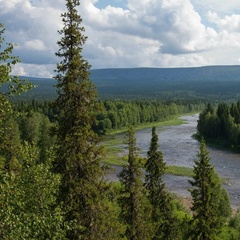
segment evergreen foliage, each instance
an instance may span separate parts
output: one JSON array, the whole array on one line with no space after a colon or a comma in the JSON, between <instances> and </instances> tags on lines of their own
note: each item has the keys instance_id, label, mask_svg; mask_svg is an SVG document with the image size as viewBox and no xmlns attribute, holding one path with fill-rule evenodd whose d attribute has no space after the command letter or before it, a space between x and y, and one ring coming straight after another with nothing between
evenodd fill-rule
<instances>
[{"instance_id":1,"label":"evergreen foliage","mask_svg":"<svg viewBox=\"0 0 240 240\"><path fill-rule=\"evenodd\" d=\"M54 171L61 174L61 180L59 198L59 202L63 203L65 213L65 221L73 223L73 227L66 236L70 239L112 239L114 231L111 231L113 224L109 218L110 214L107 206L104 201L106 199L105 192L107 185L103 180L104 172L100 164L102 152L102 148L99 144L99 138L92 128L96 121L95 112L99 110L99 105L97 99L97 93L95 87L89 78L89 70L90 66L86 60L81 56L83 45L87 38L83 35L84 29L81 25L82 19L78 13L77 8L81 2L77 0L66 0L67 13L62 14L63 29L58 32L63 36L58 42L59 50L56 55L63 60L57 65L56 77L58 92L58 97L55 102L55 106L61 107L59 114L57 134L56 157L54 164Z\"/></svg>"},{"instance_id":2,"label":"evergreen foliage","mask_svg":"<svg viewBox=\"0 0 240 240\"><path fill-rule=\"evenodd\" d=\"M125 167L123 169L119 175L120 183L122 184L122 188L120 192L119 203L121 209L120 216L120 220L126 227L125 236L130 240L145 240L150 238L152 230L150 229L149 222L149 205L145 196L146 193L143 186L142 178L143 176L142 165L139 160L137 152L137 148L135 134L134 130L132 126L130 126L127 132L126 137L126 142L128 145L128 165Z\"/></svg>"},{"instance_id":3,"label":"evergreen foliage","mask_svg":"<svg viewBox=\"0 0 240 240\"><path fill-rule=\"evenodd\" d=\"M112 99L110 100L103 100L99 101L100 108L101 109L95 112L97 121L94 125L94 130L101 134L105 134L112 130L120 130L126 128L130 125L137 126L148 123L152 123L169 120L174 118L178 115L188 113L194 111L200 111L205 106L201 103L197 103L193 104L174 101L156 101L136 100L122 100ZM31 117L34 113L38 112L44 115L49 118L50 122L54 122L58 121L57 117L59 114L60 109L59 106L53 105L52 102L33 100L29 102L17 101L14 102L14 109L17 111L29 114Z\"/></svg>"},{"instance_id":4,"label":"evergreen foliage","mask_svg":"<svg viewBox=\"0 0 240 240\"><path fill-rule=\"evenodd\" d=\"M169 193L167 191L164 183L162 178L165 172L166 167L166 163L164 161L162 152L158 150L158 136L156 132L156 128L154 126L152 129L152 136L149 150L147 160L145 164L146 173L145 182L145 186L148 191L148 198L152 206L152 210L151 219L153 223L154 227L154 235L152 239L175 239L175 240L179 238L179 233L177 229L177 221L173 213L172 204L172 200Z\"/></svg>"},{"instance_id":5,"label":"evergreen foliage","mask_svg":"<svg viewBox=\"0 0 240 240\"><path fill-rule=\"evenodd\" d=\"M193 111L198 111L203 108L202 104L191 104L182 102L172 101L156 101L136 100L132 101L114 100L103 100L101 102L103 110L99 113L97 113L97 117L98 123L96 128L99 132L103 134L112 129L116 130L131 125L135 126L147 123L153 123L161 121L168 120L175 117L176 115L186 113Z\"/></svg>"},{"instance_id":6,"label":"evergreen foliage","mask_svg":"<svg viewBox=\"0 0 240 240\"><path fill-rule=\"evenodd\" d=\"M18 128L18 124L16 122L13 117L8 117L10 118L6 119L4 124L3 125L3 134L1 139L0 137L0 156L2 157L1 162L1 169L3 173L7 173L10 176L16 174L20 171L21 166L19 160L21 160L21 149L20 132Z\"/></svg>"},{"instance_id":7,"label":"evergreen foliage","mask_svg":"<svg viewBox=\"0 0 240 240\"><path fill-rule=\"evenodd\" d=\"M191 239L207 240L211 240L216 239L217 234L220 232L222 227L226 220L230 215L230 208L229 199L226 195L225 189L223 190L218 176L213 167L210 163L210 158L204 140L202 139L199 151L197 156L199 160L195 161L194 173L193 180L188 182L193 186L190 190L193 200L193 204L191 209L194 213L192 223L192 227ZM222 205L227 210L223 211Z\"/></svg>"},{"instance_id":8,"label":"evergreen foliage","mask_svg":"<svg viewBox=\"0 0 240 240\"><path fill-rule=\"evenodd\" d=\"M240 125L239 121L240 111L240 101L236 102L238 103L233 103L230 105L226 103L222 103L218 104L216 108L215 108L209 104L207 106L200 114L198 123L197 127L198 131L198 135L203 136L206 140L214 143L221 146L226 147L238 152L240 151Z\"/></svg>"}]
</instances>

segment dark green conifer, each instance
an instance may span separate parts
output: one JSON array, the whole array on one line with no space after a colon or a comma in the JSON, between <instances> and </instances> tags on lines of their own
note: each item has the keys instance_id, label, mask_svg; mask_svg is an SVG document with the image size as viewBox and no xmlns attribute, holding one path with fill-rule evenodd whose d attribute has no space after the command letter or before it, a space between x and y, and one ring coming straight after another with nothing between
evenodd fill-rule
<instances>
[{"instance_id":1,"label":"dark green conifer","mask_svg":"<svg viewBox=\"0 0 240 240\"><path fill-rule=\"evenodd\" d=\"M154 126L152 129L152 137L148 154L147 160L145 164L146 173L145 182L145 186L148 191L148 198L152 206L152 213L151 218L154 228L154 233L152 239L178 239L178 235L177 226L176 220L173 214L172 203L171 205L172 200L171 197L167 191L164 183L162 178L165 173L166 168L166 164L163 159L163 155L161 151L158 150L158 136L156 133L156 129Z\"/></svg>"},{"instance_id":2,"label":"dark green conifer","mask_svg":"<svg viewBox=\"0 0 240 240\"><path fill-rule=\"evenodd\" d=\"M204 141L202 138L200 149L197 156L199 160L195 162L193 181L189 181L192 186L190 190L193 200L193 204L191 209L194 213L192 222L192 226L191 239L208 240L213 240L220 231L223 225L227 218L230 214L230 208L229 199L226 195L226 191L223 190L218 176L213 167L210 163L210 158Z\"/></svg>"},{"instance_id":3,"label":"dark green conifer","mask_svg":"<svg viewBox=\"0 0 240 240\"><path fill-rule=\"evenodd\" d=\"M104 204L106 183L103 180L104 171L100 164L102 153L102 148L99 144L99 138L93 130L93 126L96 122L95 115L99 108L96 89L89 77L90 64L84 59L81 54L86 38L83 34L84 29L81 25L82 19L77 10L80 4L79 0L66 0L67 13L62 14L63 29L58 32L63 36L58 42L59 51L55 54L63 60L57 65L57 74L55 77L57 81L58 97L55 104L60 110L59 119L59 127L57 131L57 144L56 159L54 162L54 170L62 175L59 198L62 202L66 213L65 218L65 222L72 222L73 227L68 233L67 237L70 239L113 239L118 233L114 228L110 217L114 213L109 213L109 207Z\"/></svg>"},{"instance_id":4,"label":"dark green conifer","mask_svg":"<svg viewBox=\"0 0 240 240\"><path fill-rule=\"evenodd\" d=\"M145 197L145 193L142 180L143 175L142 166L139 160L137 152L137 148L135 134L133 127L131 126L128 131L126 135L126 142L128 145L129 152L128 155L128 165L124 167L119 175L120 181L122 185L122 189L120 194L119 202L121 209L120 217L121 221L125 224L126 228L125 235L128 239L133 240L137 240L150 239L149 235L152 233L148 227L149 223L149 207L147 201Z\"/></svg>"}]
</instances>

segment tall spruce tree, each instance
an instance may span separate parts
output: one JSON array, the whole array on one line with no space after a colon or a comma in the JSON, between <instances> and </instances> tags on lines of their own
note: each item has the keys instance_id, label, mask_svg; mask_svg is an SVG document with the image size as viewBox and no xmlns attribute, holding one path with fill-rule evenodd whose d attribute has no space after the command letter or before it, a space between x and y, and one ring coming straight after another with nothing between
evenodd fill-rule
<instances>
[{"instance_id":1,"label":"tall spruce tree","mask_svg":"<svg viewBox=\"0 0 240 240\"><path fill-rule=\"evenodd\" d=\"M163 155L161 151L158 150L159 145L158 144L158 136L156 133L156 129L154 126L152 129L152 136L149 150L147 160L145 164L146 173L145 180L145 186L148 191L148 198L152 206L152 213L151 218L154 228L154 233L152 239L178 239L177 222L174 216L173 212L172 203L171 205L172 200L170 195L167 191L164 183L162 178L165 173L166 168L166 164L163 159Z\"/></svg>"},{"instance_id":2,"label":"tall spruce tree","mask_svg":"<svg viewBox=\"0 0 240 240\"><path fill-rule=\"evenodd\" d=\"M128 145L129 152L128 155L128 166L124 167L119 176L122 187L119 200L119 204L121 208L120 219L126 226L125 236L131 240L137 240L150 239L151 232L148 223L149 225L149 207L147 202L145 198L145 193L142 180L143 174L142 166L139 160L139 157L137 153L137 148L135 134L133 127L131 126L128 131L126 135L126 142Z\"/></svg>"},{"instance_id":3,"label":"tall spruce tree","mask_svg":"<svg viewBox=\"0 0 240 240\"><path fill-rule=\"evenodd\" d=\"M213 165L210 164L210 159L209 154L206 147L205 141L202 139L198 156L199 160L195 161L193 181L189 181L193 188L190 191L193 200L193 204L191 210L193 211L192 230L191 234L190 239L209 240L215 239L217 235L220 231L224 223L231 213L229 199L227 196L227 192L222 188L220 180L217 173L215 171Z\"/></svg>"},{"instance_id":4,"label":"tall spruce tree","mask_svg":"<svg viewBox=\"0 0 240 240\"><path fill-rule=\"evenodd\" d=\"M96 122L95 115L99 108L96 89L89 77L89 71L90 65L81 55L86 38L83 34L82 19L77 10L80 4L79 0L66 0L67 13L62 14L63 29L58 32L63 36L58 42L59 50L56 55L63 60L57 65L57 74L55 78L57 81L58 97L54 104L60 109L58 123L59 121L59 127L57 131L57 142L56 157L53 168L56 172L62 174L59 197L59 202L62 202L66 214L65 221L73 225L72 229L68 231L67 237L70 239L113 239L117 233L116 229L112 225L113 221L111 219L112 213L109 213L109 207L104 204L106 183L103 180L104 171L100 163L102 155L102 148L99 144L99 138L93 130L93 126Z\"/></svg>"}]
</instances>

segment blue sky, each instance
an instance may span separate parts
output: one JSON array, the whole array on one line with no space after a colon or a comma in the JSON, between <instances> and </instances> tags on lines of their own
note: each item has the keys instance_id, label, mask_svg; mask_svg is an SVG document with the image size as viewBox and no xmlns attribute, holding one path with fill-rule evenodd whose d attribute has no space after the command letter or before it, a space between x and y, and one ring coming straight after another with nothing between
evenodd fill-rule
<instances>
[{"instance_id":1,"label":"blue sky","mask_svg":"<svg viewBox=\"0 0 240 240\"><path fill-rule=\"evenodd\" d=\"M104 68L133 67L191 67L211 65L238 65L240 61L240 0L234 0L135 0L81 0L81 5L79 9L88 38L83 51L84 58L88 60L94 69ZM60 37L56 31L62 28L61 13L65 12L65 0L0 0L0 22L4 24L7 29L5 38L7 42L13 42L19 45L13 52L23 61L15 67L13 73L20 75L40 77L52 77L56 64L60 60L54 55L58 48L56 43Z\"/></svg>"},{"instance_id":2,"label":"blue sky","mask_svg":"<svg viewBox=\"0 0 240 240\"><path fill-rule=\"evenodd\" d=\"M109 5L114 6L112 7L117 7L125 9L127 9L127 1L125 0L99 0L99 1L95 3L95 6L98 8L103 9L107 7Z\"/></svg>"}]
</instances>

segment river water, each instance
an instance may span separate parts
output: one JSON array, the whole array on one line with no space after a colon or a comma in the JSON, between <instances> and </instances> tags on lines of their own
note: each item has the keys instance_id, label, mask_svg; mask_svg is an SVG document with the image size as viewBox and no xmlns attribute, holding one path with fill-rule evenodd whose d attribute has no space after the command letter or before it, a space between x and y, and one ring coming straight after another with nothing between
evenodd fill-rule
<instances>
[{"instance_id":1,"label":"river water","mask_svg":"<svg viewBox=\"0 0 240 240\"><path fill-rule=\"evenodd\" d=\"M163 152L164 161L169 165L191 167L195 166L193 161L197 159L196 155L199 150L200 143L191 137L196 131L197 122L198 118L198 114L190 116L183 116L182 119L186 120L186 123L178 126L170 126L157 129L157 133L159 137L159 150ZM234 208L240 207L240 154L233 153L228 151L207 147L210 155L211 161L220 177L224 179L223 186L229 193L231 203ZM188 183L189 177L174 176L166 174L164 177L164 181L168 189L172 192L183 197L189 197L190 195L188 189L191 185ZM145 156L146 156L149 146L151 138L151 129L144 129L136 132L137 144L141 149L140 153ZM121 170L117 167L116 174Z\"/></svg>"}]
</instances>

